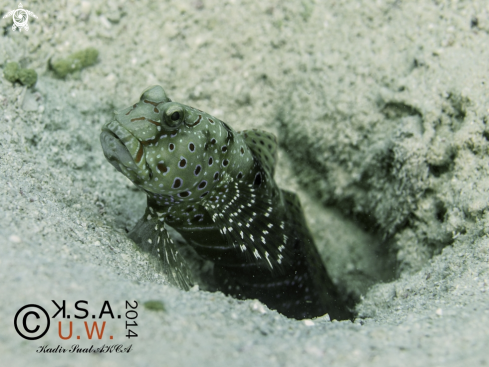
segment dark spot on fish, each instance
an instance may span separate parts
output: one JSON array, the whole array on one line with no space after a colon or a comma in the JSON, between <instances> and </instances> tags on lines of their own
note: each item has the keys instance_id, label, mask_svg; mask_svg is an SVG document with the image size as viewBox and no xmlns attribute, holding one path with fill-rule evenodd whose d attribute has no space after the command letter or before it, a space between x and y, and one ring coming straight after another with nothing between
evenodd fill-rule
<instances>
[{"instance_id":1,"label":"dark spot on fish","mask_svg":"<svg viewBox=\"0 0 489 367\"><path fill-rule=\"evenodd\" d=\"M172 143L170 143L169 146L169 150L172 151L175 149L175 145Z\"/></svg>"},{"instance_id":2,"label":"dark spot on fish","mask_svg":"<svg viewBox=\"0 0 489 367\"><path fill-rule=\"evenodd\" d=\"M155 113L159 113L161 111L157 110L159 109L155 107L154 110Z\"/></svg>"},{"instance_id":3,"label":"dark spot on fish","mask_svg":"<svg viewBox=\"0 0 489 367\"><path fill-rule=\"evenodd\" d=\"M222 146L221 149L223 153L226 153L228 149L227 146Z\"/></svg>"},{"instance_id":4,"label":"dark spot on fish","mask_svg":"<svg viewBox=\"0 0 489 367\"><path fill-rule=\"evenodd\" d=\"M197 165L194 171L194 175L197 176L200 174L202 167L199 165Z\"/></svg>"},{"instance_id":5,"label":"dark spot on fish","mask_svg":"<svg viewBox=\"0 0 489 367\"><path fill-rule=\"evenodd\" d=\"M262 182L262 180L261 173L259 172L255 175L254 184L256 186L260 186Z\"/></svg>"},{"instance_id":6,"label":"dark spot on fish","mask_svg":"<svg viewBox=\"0 0 489 367\"><path fill-rule=\"evenodd\" d=\"M193 127L199 124L201 120L202 116L200 115L198 115L198 119L192 124L190 124L187 126Z\"/></svg>"},{"instance_id":7,"label":"dark spot on fish","mask_svg":"<svg viewBox=\"0 0 489 367\"><path fill-rule=\"evenodd\" d=\"M143 102L149 104L154 105L152 106L156 106L160 103L162 102L153 102L145 99Z\"/></svg>"},{"instance_id":8,"label":"dark spot on fish","mask_svg":"<svg viewBox=\"0 0 489 367\"><path fill-rule=\"evenodd\" d=\"M164 173L168 172L168 167L162 162L161 162L157 164L157 167L160 172Z\"/></svg>"},{"instance_id":9,"label":"dark spot on fish","mask_svg":"<svg viewBox=\"0 0 489 367\"><path fill-rule=\"evenodd\" d=\"M204 189L207 185L207 181L203 180L198 186L199 191L200 190Z\"/></svg>"},{"instance_id":10,"label":"dark spot on fish","mask_svg":"<svg viewBox=\"0 0 489 367\"><path fill-rule=\"evenodd\" d=\"M219 179L219 172L217 172L215 173L213 179L214 177L214 181L220 180Z\"/></svg>"},{"instance_id":11,"label":"dark spot on fish","mask_svg":"<svg viewBox=\"0 0 489 367\"><path fill-rule=\"evenodd\" d=\"M147 145L151 146L153 144L157 144L155 143L159 140L156 138L152 138L148 139L140 142L145 146L149 146Z\"/></svg>"},{"instance_id":12,"label":"dark spot on fish","mask_svg":"<svg viewBox=\"0 0 489 367\"><path fill-rule=\"evenodd\" d=\"M253 138L252 140L252 143L255 144L256 144L256 142Z\"/></svg>"},{"instance_id":13,"label":"dark spot on fish","mask_svg":"<svg viewBox=\"0 0 489 367\"><path fill-rule=\"evenodd\" d=\"M151 119L148 119L149 122L157 126L161 126L160 125L158 122Z\"/></svg>"},{"instance_id":14,"label":"dark spot on fish","mask_svg":"<svg viewBox=\"0 0 489 367\"><path fill-rule=\"evenodd\" d=\"M216 144L216 142L217 142L215 138L212 138L210 142L212 145Z\"/></svg>"},{"instance_id":15,"label":"dark spot on fish","mask_svg":"<svg viewBox=\"0 0 489 367\"><path fill-rule=\"evenodd\" d=\"M212 119L208 119L211 124L214 124L214 121Z\"/></svg>"},{"instance_id":16,"label":"dark spot on fish","mask_svg":"<svg viewBox=\"0 0 489 367\"><path fill-rule=\"evenodd\" d=\"M141 144L139 144L139 148L135 159L135 162L138 163L141 161L143 154L144 150L143 149L143 145Z\"/></svg>"},{"instance_id":17,"label":"dark spot on fish","mask_svg":"<svg viewBox=\"0 0 489 367\"><path fill-rule=\"evenodd\" d=\"M260 140L260 144L264 145L265 144L263 140Z\"/></svg>"},{"instance_id":18,"label":"dark spot on fish","mask_svg":"<svg viewBox=\"0 0 489 367\"><path fill-rule=\"evenodd\" d=\"M181 168L185 168L187 164L187 160L184 158L182 158L179 163L179 167Z\"/></svg>"},{"instance_id":19,"label":"dark spot on fish","mask_svg":"<svg viewBox=\"0 0 489 367\"><path fill-rule=\"evenodd\" d=\"M212 166L213 162L213 158L211 157L210 156L208 163L209 166Z\"/></svg>"},{"instance_id":20,"label":"dark spot on fish","mask_svg":"<svg viewBox=\"0 0 489 367\"><path fill-rule=\"evenodd\" d=\"M191 194L190 193L189 191L184 191L186 192L182 192L177 195L180 197L187 197Z\"/></svg>"},{"instance_id":21,"label":"dark spot on fish","mask_svg":"<svg viewBox=\"0 0 489 367\"><path fill-rule=\"evenodd\" d=\"M200 197L201 198L205 197L209 192L207 191L203 193Z\"/></svg>"},{"instance_id":22,"label":"dark spot on fish","mask_svg":"<svg viewBox=\"0 0 489 367\"><path fill-rule=\"evenodd\" d=\"M268 144L268 148L271 149L272 149L272 145L270 144Z\"/></svg>"},{"instance_id":23,"label":"dark spot on fish","mask_svg":"<svg viewBox=\"0 0 489 367\"><path fill-rule=\"evenodd\" d=\"M188 213L196 210L195 209L195 208L191 206L192 207L188 207L185 211L185 212L189 212Z\"/></svg>"},{"instance_id":24,"label":"dark spot on fish","mask_svg":"<svg viewBox=\"0 0 489 367\"><path fill-rule=\"evenodd\" d=\"M125 114L128 115L137 107L137 104L134 104L132 107L132 109Z\"/></svg>"},{"instance_id":25,"label":"dark spot on fish","mask_svg":"<svg viewBox=\"0 0 489 367\"><path fill-rule=\"evenodd\" d=\"M237 176L237 179L241 179L243 177L243 173L240 171Z\"/></svg>"},{"instance_id":26,"label":"dark spot on fish","mask_svg":"<svg viewBox=\"0 0 489 367\"><path fill-rule=\"evenodd\" d=\"M182 179L181 179L177 177L174 181L173 184L172 188L177 188L181 187L183 182Z\"/></svg>"},{"instance_id":27,"label":"dark spot on fish","mask_svg":"<svg viewBox=\"0 0 489 367\"><path fill-rule=\"evenodd\" d=\"M135 118L130 120L131 122L143 120L147 120L146 119L145 117L141 117L139 118Z\"/></svg>"},{"instance_id":28,"label":"dark spot on fish","mask_svg":"<svg viewBox=\"0 0 489 367\"><path fill-rule=\"evenodd\" d=\"M193 143L189 143L189 147L188 145L190 151L193 152L195 151L195 145Z\"/></svg>"},{"instance_id":29,"label":"dark spot on fish","mask_svg":"<svg viewBox=\"0 0 489 367\"><path fill-rule=\"evenodd\" d=\"M224 167L228 166L229 162L227 159L224 159L222 163L222 164Z\"/></svg>"},{"instance_id":30,"label":"dark spot on fish","mask_svg":"<svg viewBox=\"0 0 489 367\"><path fill-rule=\"evenodd\" d=\"M245 151L244 153L244 150L242 146L240 150L242 156L243 154L244 156Z\"/></svg>"}]
</instances>

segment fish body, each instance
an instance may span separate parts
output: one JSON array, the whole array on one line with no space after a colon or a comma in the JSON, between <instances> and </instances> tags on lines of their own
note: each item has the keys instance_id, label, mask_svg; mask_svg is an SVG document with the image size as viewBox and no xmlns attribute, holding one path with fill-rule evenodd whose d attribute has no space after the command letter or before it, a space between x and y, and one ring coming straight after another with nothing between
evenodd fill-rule
<instances>
[{"instance_id":1,"label":"fish body","mask_svg":"<svg viewBox=\"0 0 489 367\"><path fill-rule=\"evenodd\" d=\"M218 290L237 298L246 299L257 299L287 316L299 319L314 317L329 313L332 318L345 319L351 316L338 294L323 265L306 224L298 198L294 193L279 188L273 179L277 153L277 138L270 133L257 130L236 132L221 120L195 108L171 101L161 86L155 86L145 90L136 104L115 113L114 119L103 126L100 138L104 154L111 164L147 194L147 207L144 215L129 235L139 246L157 257L170 282L187 290L194 284L188 266L167 232L168 225L177 230L201 258L214 262L214 275Z\"/></svg>"}]
</instances>

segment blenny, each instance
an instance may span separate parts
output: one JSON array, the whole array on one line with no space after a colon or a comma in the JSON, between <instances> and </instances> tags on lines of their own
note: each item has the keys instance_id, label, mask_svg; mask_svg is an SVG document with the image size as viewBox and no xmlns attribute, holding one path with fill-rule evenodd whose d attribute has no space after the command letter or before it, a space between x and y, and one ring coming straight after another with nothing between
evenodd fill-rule
<instances>
[{"instance_id":1,"label":"blenny","mask_svg":"<svg viewBox=\"0 0 489 367\"><path fill-rule=\"evenodd\" d=\"M236 132L221 120L195 108L171 101L161 86L153 86L144 91L138 103L115 113L113 120L103 125L100 137L105 156L114 167L147 194L147 207L145 213L128 236L143 249L157 256L163 270L170 282L188 290L192 285L192 276L186 261L168 234L167 227L174 227L201 258L214 262L214 278L218 290L239 299L257 299L286 316L301 319L314 317L329 313L331 318L342 319L350 318L351 314L341 299L321 260L305 221L298 197L293 193L279 188L273 179L277 158L277 138L269 132L255 130Z\"/></svg>"}]
</instances>

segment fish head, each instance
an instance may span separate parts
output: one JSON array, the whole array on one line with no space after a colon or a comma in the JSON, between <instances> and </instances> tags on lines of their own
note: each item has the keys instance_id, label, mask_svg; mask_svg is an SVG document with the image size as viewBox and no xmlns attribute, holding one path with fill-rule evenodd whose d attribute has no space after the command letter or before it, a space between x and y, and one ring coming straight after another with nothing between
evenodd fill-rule
<instances>
[{"instance_id":1,"label":"fish head","mask_svg":"<svg viewBox=\"0 0 489 367\"><path fill-rule=\"evenodd\" d=\"M199 200L206 196L216 185L230 164L228 157L233 135L231 129L220 120L204 112L170 100L161 86L154 86L143 92L139 101L130 107L115 112L113 119L102 127L101 144L106 158L116 169L127 177L138 187L162 203L166 203Z\"/></svg>"}]
</instances>

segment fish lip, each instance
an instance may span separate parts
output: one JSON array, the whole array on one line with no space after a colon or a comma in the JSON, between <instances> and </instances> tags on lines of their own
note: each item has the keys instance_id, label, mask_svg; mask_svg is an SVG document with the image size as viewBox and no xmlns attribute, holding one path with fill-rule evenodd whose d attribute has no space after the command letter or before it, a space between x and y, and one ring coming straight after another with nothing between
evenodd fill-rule
<instances>
[{"instance_id":1,"label":"fish lip","mask_svg":"<svg viewBox=\"0 0 489 367\"><path fill-rule=\"evenodd\" d=\"M117 119L114 119L104 125L101 130L100 139L103 151L107 159L118 171L122 173L135 183L138 182L143 182L145 178L140 176L141 171L138 167L140 162L136 162L136 158L122 138L117 133L118 130L124 132L126 142L128 138L138 143L143 150L143 157L144 155L144 144L120 123ZM148 175L151 179L153 175L153 171L146 161L145 163L145 167L148 171ZM124 154L116 148L124 148ZM128 161L129 157L131 164L128 164L122 161ZM123 159L126 154L127 156L125 160ZM135 173L139 170L139 174ZM114 143L117 145L114 148ZM107 141L111 139L113 141Z\"/></svg>"},{"instance_id":2,"label":"fish lip","mask_svg":"<svg viewBox=\"0 0 489 367\"><path fill-rule=\"evenodd\" d=\"M119 146L124 147L128 153L127 149L119 137L114 133L110 130L107 129L103 129L100 135L100 139L102 147L103 152L106 158L118 171L122 173L120 166L122 163L118 156L114 154L117 151L111 146L114 140ZM109 140L113 140L112 142Z\"/></svg>"},{"instance_id":3,"label":"fish lip","mask_svg":"<svg viewBox=\"0 0 489 367\"><path fill-rule=\"evenodd\" d=\"M116 119L114 119L104 124L101 130L100 138L104 152L105 154L104 143L104 139L110 136L116 140L119 144L125 148L127 152L131 157L132 160L135 164L135 159L129 148L126 143L124 143L123 139L117 134L115 130L121 129L129 137L134 140L138 142L138 144L143 144L139 140Z\"/></svg>"},{"instance_id":4,"label":"fish lip","mask_svg":"<svg viewBox=\"0 0 489 367\"><path fill-rule=\"evenodd\" d=\"M113 137L119 141L122 145L124 145L121 139L112 131L108 129L103 129L101 135L102 137L102 134L105 138L108 135Z\"/></svg>"}]
</instances>

